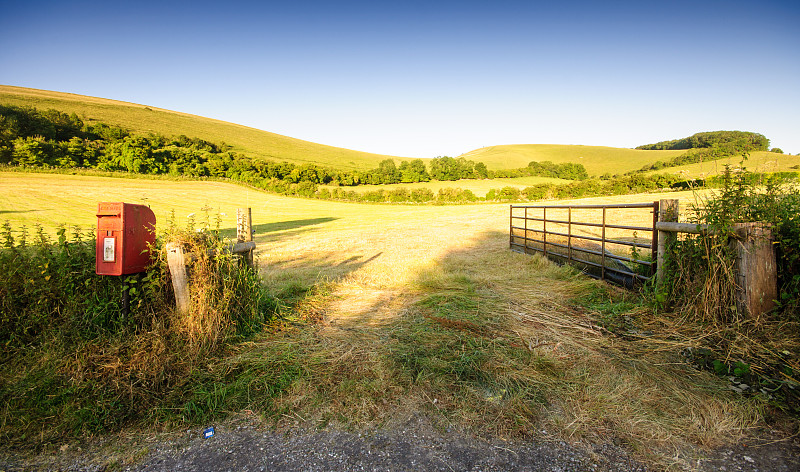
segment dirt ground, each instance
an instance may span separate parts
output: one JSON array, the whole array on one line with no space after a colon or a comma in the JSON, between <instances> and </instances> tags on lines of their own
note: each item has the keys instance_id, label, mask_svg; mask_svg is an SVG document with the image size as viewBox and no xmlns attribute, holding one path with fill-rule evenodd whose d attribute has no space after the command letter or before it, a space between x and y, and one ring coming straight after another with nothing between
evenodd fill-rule
<instances>
[{"instance_id":1,"label":"dirt ground","mask_svg":"<svg viewBox=\"0 0 800 472\"><path fill-rule=\"evenodd\" d=\"M385 428L362 431L348 431L332 427L320 430L309 429L301 425L275 430L243 416L215 426L215 436L203 439L203 430L197 428L152 436L131 433L101 438L66 446L34 456L20 455L10 451L0 451L0 471L68 471L72 472L129 471L419 471L643 471L658 470L631 458L622 448L609 444L571 444L549 437L546 431L537 432L536 439L523 440L481 439L457 430L438 430L424 416L418 415ZM800 444L796 441L772 441L762 440L749 445L742 444L705 453L699 451L691 461L675 462L675 470L710 471L800 471Z\"/></svg>"}]
</instances>

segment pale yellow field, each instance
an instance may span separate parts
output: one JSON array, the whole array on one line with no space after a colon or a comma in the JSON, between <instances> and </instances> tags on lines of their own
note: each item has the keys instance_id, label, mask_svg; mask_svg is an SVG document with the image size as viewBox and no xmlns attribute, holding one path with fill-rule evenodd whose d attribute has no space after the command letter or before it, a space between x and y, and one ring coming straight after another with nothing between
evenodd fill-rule
<instances>
[{"instance_id":1,"label":"pale yellow field","mask_svg":"<svg viewBox=\"0 0 800 472\"><path fill-rule=\"evenodd\" d=\"M651 164L659 160L666 161L686 151L666 151L662 150L650 151L632 149L597 146L545 144L513 144L487 147L471 151L460 157L485 163L489 169L505 169L525 167L532 161L550 161L557 164L566 163L574 163L583 164L590 176L599 176L606 173L619 174L639 169L646 164Z\"/></svg>"},{"instance_id":2,"label":"pale yellow field","mask_svg":"<svg viewBox=\"0 0 800 472\"><path fill-rule=\"evenodd\" d=\"M498 191L504 187L512 187L520 189L530 186L545 183L551 183L557 185L565 184L572 181L562 179L533 176L535 177L505 178L486 180L468 179L453 181L436 181L413 183L407 183L380 185L362 185L351 187L320 186L320 188L327 188L331 190L335 188L341 188L347 191L355 191L359 193L364 193L369 191L382 190L390 191L396 189L404 188L410 191L416 189L423 188L427 188L436 193L441 189L446 188L458 188L464 190L469 190L479 197L484 197L489 190L494 189Z\"/></svg>"},{"instance_id":3,"label":"pale yellow field","mask_svg":"<svg viewBox=\"0 0 800 472\"><path fill-rule=\"evenodd\" d=\"M410 273L415 273L445 252L490 234L507 244L509 224L509 207L506 203L458 206L404 205L371 205L282 197L228 183L134 179L30 173L0 172L0 221L7 220L16 228L26 224L30 233L36 223L53 235L58 225L78 225L85 229L95 227L97 203L101 201L120 201L149 205L156 215L158 225L165 225L173 211L177 225L184 226L192 213L199 228L206 218L203 208L207 208L212 228L218 215L221 221L220 227L230 235L234 232L237 207L251 207L261 254L267 268L280 268L269 277L288 278L301 277L306 284L320 278L334 278L369 260L369 278L379 285L389 284L400 286ZM594 198L546 203L551 204L585 204L603 202L650 202L663 198L680 198L684 208L695 200L692 192ZM623 219L626 223L647 226L649 215L640 210L635 213L637 221L618 211L609 213L609 220ZM596 212L587 213L588 219L597 217Z\"/></svg>"},{"instance_id":4,"label":"pale yellow field","mask_svg":"<svg viewBox=\"0 0 800 472\"><path fill-rule=\"evenodd\" d=\"M666 168L658 171L653 171L649 173L667 173L680 175L689 178L705 178L714 175L720 175L724 170L726 164L735 169L743 167L752 172L800 172L800 156L795 156L762 151L751 153L746 161L740 156L734 156L714 161L704 162L682 166Z\"/></svg>"}]
</instances>

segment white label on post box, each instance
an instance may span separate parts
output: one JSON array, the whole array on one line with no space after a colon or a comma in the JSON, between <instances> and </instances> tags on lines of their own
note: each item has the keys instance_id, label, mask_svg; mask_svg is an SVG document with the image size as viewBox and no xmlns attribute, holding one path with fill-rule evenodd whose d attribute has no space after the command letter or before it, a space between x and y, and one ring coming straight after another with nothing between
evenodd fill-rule
<instances>
[{"instance_id":1,"label":"white label on post box","mask_svg":"<svg viewBox=\"0 0 800 472\"><path fill-rule=\"evenodd\" d=\"M103 254L103 262L115 262L115 237L104 237Z\"/></svg>"}]
</instances>

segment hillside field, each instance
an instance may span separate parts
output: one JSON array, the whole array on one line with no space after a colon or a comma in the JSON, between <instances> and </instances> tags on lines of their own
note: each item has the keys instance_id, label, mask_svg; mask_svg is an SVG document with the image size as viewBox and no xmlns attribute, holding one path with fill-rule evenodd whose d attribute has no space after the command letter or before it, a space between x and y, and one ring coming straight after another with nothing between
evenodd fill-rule
<instances>
[{"instance_id":1,"label":"hillside field","mask_svg":"<svg viewBox=\"0 0 800 472\"><path fill-rule=\"evenodd\" d=\"M665 161L681 154L686 151L648 151L631 149L596 146L544 144L517 144L492 146L474 150L460 156L470 160L484 162L489 169L506 169L523 167L532 161L550 161L557 164L568 163L574 163L583 164L590 176L599 176L606 173L619 174L639 169L644 165L653 163L660 160Z\"/></svg>"},{"instance_id":2,"label":"hillside field","mask_svg":"<svg viewBox=\"0 0 800 472\"><path fill-rule=\"evenodd\" d=\"M748 159L743 161L741 156L733 156L717 160L666 168L656 171L651 171L647 174L666 173L683 175L689 178L704 178L708 176L721 174L726 164L734 168L739 168L743 166L751 172L765 173L780 172L800 172L800 156L795 156L764 151L750 152Z\"/></svg>"},{"instance_id":3,"label":"hillside field","mask_svg":"<svg viewBox=\"0 0 800 472\"><path fill-rule=\"evenodd\" d=\"M75 113L87 122L99 121L119 126L143 134L155 133L167 136L183 135L216 143L227 143L235 151L257 158L301 164L311 163L337 170L367 170L377 168L380 161L390 158L398 162L409 158L368 153L322 145L223 121L143 105L66 93L0 85L0 105L29 106L44 110L51 108L68 113ZM543 144L517 144L492 146L471 151L459 157L486 164L489 169L496 170L522 168L532 161L550 161L557 164L568 163L583 164L590 176L621 174L661 160L665 161L685 151L651 151L595 146ZM475 184L476 193L486 193L482 184ZM492 184L489 188L502 187L502 184Z\"/></svg>"},{"instance_id":4,"label":"hillside field","mask_svg":"<svg viewBox=\"0 0 800 472\"><path fill-rule=\"evenodd\" d=\"M346 170L366 170L377 167L380 161L388 158L403 159L398 157L368 153L318 144L228 122L143 105L66 93L0 85L0 104L19 106L30 106L45 110L51 108L67 113L75 113L89 123L96 121L117 125L135 132L147 134L152 133L168 136L184 135L216 143L224 143L233 147L234 151L265 159L303 164L310 163Z\"/></svg>"}]
</instances>

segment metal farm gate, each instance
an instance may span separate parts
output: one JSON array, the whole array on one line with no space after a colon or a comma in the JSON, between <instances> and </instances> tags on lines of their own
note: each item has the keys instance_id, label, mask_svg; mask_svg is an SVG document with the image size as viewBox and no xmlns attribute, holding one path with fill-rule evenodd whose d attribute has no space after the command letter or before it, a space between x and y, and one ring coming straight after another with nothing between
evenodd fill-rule
<instances>
[{"instance_id":1,"label":"metal farm gate","mask_svg":"<svg viewBox=\"0 0 800 472\"><path fill-rule=\"evenodd\" d=\"M659 202L600 205L510 205L510 249L527 254L539 253L558 262L574 265L593 277L631 288L649 280L655 275L656 264L657 236L656 224L659 213Z\"/></svg>"}]
</instances>

